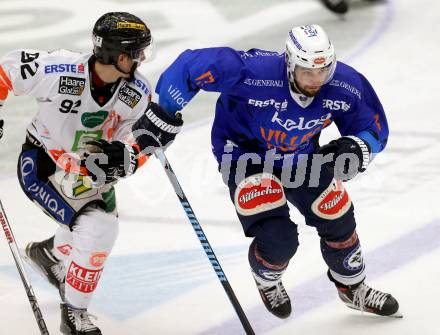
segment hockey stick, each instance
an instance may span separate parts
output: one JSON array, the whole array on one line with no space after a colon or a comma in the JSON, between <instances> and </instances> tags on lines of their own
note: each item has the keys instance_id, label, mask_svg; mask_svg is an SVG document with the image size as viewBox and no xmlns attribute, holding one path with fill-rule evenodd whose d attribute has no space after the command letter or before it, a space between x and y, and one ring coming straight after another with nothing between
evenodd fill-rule
<instances>
[{"instance_id":1,"label":"hockey stick","mask_svg":"<svg viewBox=\"0 0 440 335\"><path fill-rule=\"evenodd\" d=\"M202 246L226 293L237 314L238 317L247 335L253 335L255 334L237 298L234 293L232 288L216 256L209 243L207 238L202 229L188 200L185 195L181 186L178 181L176 176L162 149L155 149L154 153L161 163L168 177L195 232Z\"/></svg>"},{"instance_id":2,"label":"hockey stick","mask_svg":"<svg viewBox=\"0 0 440 335\"><path fill-rule=\"evenodd\" d=\"M26 291L27 296L39 328L42 335L49 335L49 333L40 309L35 295L33 291L32 287L26 275L24 267L23 262L19 253L18 248L5 212L5 211L2 203L0 199L0 221L7 240L12 254L17 268Z\"/></svg>"}]
</instances>

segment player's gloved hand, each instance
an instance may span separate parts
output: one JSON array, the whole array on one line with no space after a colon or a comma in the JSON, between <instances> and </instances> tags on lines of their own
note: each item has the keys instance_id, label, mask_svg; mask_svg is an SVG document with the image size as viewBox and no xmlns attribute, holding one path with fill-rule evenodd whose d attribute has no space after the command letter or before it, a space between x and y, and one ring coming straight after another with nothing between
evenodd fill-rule
<instances>
[{"instance_id":1,"label":"player's gloved hand","mask_svg":"<svg viewBox=\"0 0 440 335\"><path fill-rule=\"evenodd\" d=\"M135 172L138 166L137 150L130 145L119 141L113 141L111 142L101 139L86 142L86 152L84 156L85 158L82 162L82 166L85 166L93 181L99 183L111 183L116 181L121 178L127 177Z\"/></svg>"},{"instance_id":2,"label":"player's gloved hand","mask_svg":"<svg viewBox=\"0 0 440 335\"><path fill-rule=\"evenodd\" d=\"M155 148L163 147L165 149L170 145L182 128L183 122L179 113L176 117L171 116L159 105L153 102L150 102L145 112L136 122L132 127L133 133L137 143L141 149L142 153L148 155L152 154Z\"/></svg>"},{"instance_id":3,"label":"player's gloved hand","mask_svg":"<svg viewBox=\"0 0 440 335\"><path fill-rule=\"evenodd\" d=\"M369 144L356 136L343 136L338 139L330 141L329 143L319 148L317 153L322 155L333 154L333 159L330 163L326 163L329 168L334 172L335 178L344 181L352 179L360 172L364 172L371 160L371 150Z\"/></svg>"}]
</instances>

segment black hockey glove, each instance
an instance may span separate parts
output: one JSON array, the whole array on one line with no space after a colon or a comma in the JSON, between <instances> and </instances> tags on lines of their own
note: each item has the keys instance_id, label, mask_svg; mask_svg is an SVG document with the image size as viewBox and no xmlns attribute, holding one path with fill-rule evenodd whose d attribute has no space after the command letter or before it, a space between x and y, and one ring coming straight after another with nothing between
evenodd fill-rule
<instances>
[{"instance_id":1,"label":"black hockey glove","mask_svg":"<svg viewBox=\"0 0 440 335\"><path fill-rule=\"evenodd\" d=\"M360 172L364 172L371 160L371 150L369 144L358 137L352 136L343 136L336 140L333 140L318 149L317 153L324 155L330 154L334 154L332 161L325 164L334 172L335 178L344 181L352 179Z\"/></svg>"},{"instance_id":2,"label":"black hockey glove","mask_svg":"<svg viewBox=\"0 0 440 335\"><path fill-rule=\"evenodd\" d=\"M180 131L183 124L180 114L175 117L171 116L159 105L153 102L150 102L145 112L136 122L132 127L133 133L137 143L141 149L142 153L148 155L152 154L155 148L163 147L165 149L170 145Z\"/></svg>"},{"instance_id":3,"label":"black hockey glove","mask_svg":"<svg viewBox=\"0 0 440 335\"><path fill-rule=\"evenodd\" d=\"M86 168L93 181L99 184L104 183L111 183L134 173L138 166L137 151L131 145L118 141L109 142L105 140L102 139L86 142L86 149L85 158L82 163Z\"/></svg>"}]
</instances>

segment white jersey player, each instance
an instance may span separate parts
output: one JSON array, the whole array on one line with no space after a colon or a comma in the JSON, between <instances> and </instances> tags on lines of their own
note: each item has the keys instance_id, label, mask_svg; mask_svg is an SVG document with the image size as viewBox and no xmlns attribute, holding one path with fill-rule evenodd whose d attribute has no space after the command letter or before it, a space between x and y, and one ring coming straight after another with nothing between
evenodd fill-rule
<instances>
[{"instance_id":1,"label":"white jersey player","mask_svg":"<svg viewBox=\"0 0 440 335\"><path fill-rule=\"evenodd\" d=\"M99 281L107 258L112 249L118 233L118 222L113 184L119 179L132 175L148 158L140 154L131 132L131 127L147 108L151 98L151 89L147 79L136 70L140 62L147 60L153 45L150 31L143 21L130 13L111 13L104 14L96 23L93 30L94 54L85 54L62 50L50 52L34 50L18 50L11 52L0 59L0 108L10 92L16 95L28 95L37 99L38 112L27 128L26 140L19 158L18 173L20 185L27 196L60 224L54 236L44 241L29 243L25 250L28 260L35 265L59 291L62 298L61 309L62 320L60 329L64 334L93 335L102 333L90 320L87 311L90 301ZM3 121L0 121L0 129L3 130Z\"/></svg>"}]
</instances>

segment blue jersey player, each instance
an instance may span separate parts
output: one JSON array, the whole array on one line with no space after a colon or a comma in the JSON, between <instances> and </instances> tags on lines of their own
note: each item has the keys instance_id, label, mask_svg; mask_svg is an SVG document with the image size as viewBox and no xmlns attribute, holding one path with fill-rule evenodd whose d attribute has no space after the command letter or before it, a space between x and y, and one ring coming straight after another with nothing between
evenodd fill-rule
<instances>
[{"instance_id":1,"label":"blue jersey player","mask_svg":"<svg viewBox=\"0 0 440 335\"><path fill-rule=\"evenodd\" d=\"M249 261L256 284L265 305L269 311L278 317L285 318L291 314L291 304L281 279L298 246L297 225L291 220L287 201L296 207L305 218L306 224L315 227L321 239L321 253L328 267L328 277L336 286L339 296L348 307L385 316L400 316L398 303L393 296L365 285L365 268L354 215L353 205L342 183L365 171L373 157L384 149L388 135L388 126L382 105L372 87L365 77L350 66L336 60L334 48L325 31L318 24L293 28L288 34L284 54L256 49L240 51L224 47L184 51L161 76L156 88L160 104L151 103L146 113L134 124L133 130L147 130L148 134L137 137L137 142L143 148L165 146L174 139L182 123L179 113L200 90L220 92L212 132L213 150L246 236L254 238L249 248ZM320 132L334 122L342 136L321 147L318 141Z\"/></svg>"}]
</instances>

